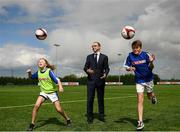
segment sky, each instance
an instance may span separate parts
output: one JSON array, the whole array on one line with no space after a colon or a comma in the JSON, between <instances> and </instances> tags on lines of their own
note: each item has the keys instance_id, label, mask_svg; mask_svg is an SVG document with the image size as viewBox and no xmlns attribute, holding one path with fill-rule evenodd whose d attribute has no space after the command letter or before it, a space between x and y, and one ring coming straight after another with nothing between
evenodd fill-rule
<instances>
[{"instance_id":1,"label":"sky","mask_svg":"<svg viewBox=\"0 0 180 132\"><path fill-rule=\"evenodd\" d=\"M74 74L78 76L85 76L83 69L87 55L92 53L91 45L95 41L99 41L102 45L101 52L107 55L109 59L110 71L110 75L128 74L123 67L124 61L131 50L131 44L133 41L138 39L142 41L144 50L154 54L156 56L154 73L158 74L163 79L172 79L170 78L180 79L180 13L179 15L180 4L180 0L109 0L0 0L0 76L12 76L26 77L26 69L31 68L35 71L37 70L37 62L39 58L43 57L47 58L50 63L57 65L57 75L61 77L71 74ZM121 30L126 24L134 27L136 31L134 38L130 40L125 40L121 35ZM38 28L43 28L47 30L49 36L44 40L38 40L35 36L35 30ZM54 44L60 44L60 47L55 47ZM121 56L118 55L120 52Z\"/></svg>"}]
</instances>

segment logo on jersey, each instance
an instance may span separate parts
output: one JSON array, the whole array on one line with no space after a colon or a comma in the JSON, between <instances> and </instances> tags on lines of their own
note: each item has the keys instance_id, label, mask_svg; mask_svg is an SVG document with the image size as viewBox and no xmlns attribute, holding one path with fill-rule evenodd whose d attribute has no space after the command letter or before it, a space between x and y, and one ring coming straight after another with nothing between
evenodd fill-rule
<instances>
[{"instance_id":1,"label":"logo on jersey","mask_svg":"<svg viewBox=\"0 0 180 132\"><path fill-rule=\"evenodd\" d=\"M38 78L39 81L45 80L49 80L49 78Z\"/></svg>"},{"instance_id":2,"label":"logo on jersey","mask_svg":"<svg viewBox=\"0 0 180 132\"><path fill-rule=\"evenodd\" d=\"M138 61L133 61L132 63L133 65L137 65L141 64L146 63L146 60L142 60Z\"/></svg>"}]
</instances>

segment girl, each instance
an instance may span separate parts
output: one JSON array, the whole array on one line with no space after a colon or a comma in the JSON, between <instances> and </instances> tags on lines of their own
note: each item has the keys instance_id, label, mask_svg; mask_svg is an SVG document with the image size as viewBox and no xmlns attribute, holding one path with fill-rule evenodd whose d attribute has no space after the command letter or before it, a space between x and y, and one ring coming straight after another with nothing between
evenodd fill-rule
<instances>
[{"instance_id":1,"label":"girl","mask_svg":"<svg viewBox=\"0 0 180 132\"><path fill-rule=\"evenodd\" d=\"M32 116L32 121L29 126L28 131L32 131L35 125L35 122L37 114L38 111L43 102L48 99L51 100L55 107L57 112L61 114L65 119L67 123L67 126L69 126L71 125L71 121L70 119L63 110L59 101L59 97L58 96L56 84L58 84L58 88L59 92L63 92L63 88L61 82L54 74L52 70L56 69L55 68L52 64L51 66L48 61L44 58L40 58L38 62L38 70L36 73L32 74L31 73L31 69L28 69L27 71L29 78L36 79L38 79L39 83L38 84L40 88L41 91L33 109Z\"/></svg>"}]
</instances>

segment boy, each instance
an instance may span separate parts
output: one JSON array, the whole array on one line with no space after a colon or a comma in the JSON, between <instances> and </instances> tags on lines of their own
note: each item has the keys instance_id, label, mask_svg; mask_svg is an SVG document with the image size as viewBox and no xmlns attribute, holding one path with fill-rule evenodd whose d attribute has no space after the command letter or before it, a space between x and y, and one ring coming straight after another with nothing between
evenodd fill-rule
<instances>
[{"instance_id":1,"label":"boy","mask_svg":"<svg viewBox=\"0 0 180 132\"><path fill-rule=\"evenodd\" d=\"M153 75L152 71L154 67L153 62L155 60L155 56L143 51L142 50L142 42L139 40L137 40L132 43L132 50L134 50L130 53L129 54L125 62L125 67L127 71L133 71L135 74L135 78L137 94L137 98L138 102L137 103L138 117L138 121L137 130L141 130L144 128L143 117L143 109L144 93L144 89L146 89L148 98L151 100L152 104L156 104L157 100L153 91Z\"/></svg>"}]
</instances>

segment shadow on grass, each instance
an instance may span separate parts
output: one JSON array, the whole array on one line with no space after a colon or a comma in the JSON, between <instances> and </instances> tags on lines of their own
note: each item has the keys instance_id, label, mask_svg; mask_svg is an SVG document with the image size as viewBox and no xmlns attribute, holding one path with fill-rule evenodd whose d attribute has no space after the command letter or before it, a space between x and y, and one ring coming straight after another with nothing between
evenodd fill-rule
<instances>
[{"instance_id":1,"label":"shadow on grass","mask_svg":"<svg viewBox=\"0 0 180 132\"><path fill-rule=\"evenodd\" d=\"M93 113L93 118L95 119L99 119L99 113ZM85 114L85 117L87 117L87 114ZM105 114L104 117L106 116Z\"/></svg>"},{"instance_id":2,"label":"shadow on grass","mask_svg":"<svg viewBox=\"0 0 180 132\"><path fill-rule=\"evenodd\" d=\"M128 117L122 117L124 118L120 118L117 120L113 122L120 123L130 123L134 125L135 126L137 126L137 119L133 119ZM146 119L142 121L145 123L149 123L152 119Z\"/></svg>"},{"instance_id":3,"label":"shadow on grass","mask_svg":"<svg viewBox=\"0 0 180 132\"><path fill-rule=\"evenodd\" d=\"M56 118L50 118L46 120L38 120L36 124L37 124L39 125L35 126L35 129L38 128L42 127L49 124L52 124L64 126L67 124L65 124L62 122L61 122Z\"/></svg>"}]
</instances>

